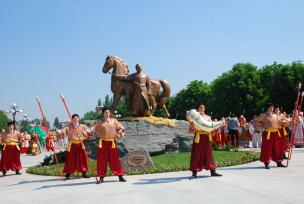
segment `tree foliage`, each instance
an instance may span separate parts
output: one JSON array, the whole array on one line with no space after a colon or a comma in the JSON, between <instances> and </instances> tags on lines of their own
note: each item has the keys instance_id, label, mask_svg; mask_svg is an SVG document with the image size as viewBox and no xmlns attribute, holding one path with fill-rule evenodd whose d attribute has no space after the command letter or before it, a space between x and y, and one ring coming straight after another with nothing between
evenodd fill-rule
<instances>
[{"instance_id":1,"label":"tree foliage","mask_svg":"<svg viewBox=\"0 0 304 204\"><path fill-rule=\"evenodd\" d=\"M112 106L113 99L108 95L106 95L105 98L105 102L103 103L103 107L107 107L108 108Z\"/></svg>"},{"instance_id":2,"label":"tree foliage","mask_svg":"<svg viewBox=\"0 0 304 204\"><path fill-rule=\"evenodd\" d=\"M233 112L238 115L245 114L246 118L251 118L253 115L261 113L261 112L269 101L280 105L282 109L288 112L292 112L296 96L297 88L299 82L304 81L304 65L300 62L294 62L290 64L279 64L275 62L271 65L265 66L259 69L254 65L247 63L241 63L235 64L231 70L224 73L209 84L196 80L190 82L185 89L183 89L174 96L169 99L168 107L172 118L185 119L186 110L195 108L197 102L202 102L206 105L207 113L213 113L213 118L218 118L229 115L229 113Z\"/></svg>"},{"instance_id":3,"label":"tree foliage","mask_svg":"<svg viewBox=\"0 0 304 204\"><path fill-rule=\"evenodd\" d=\"M195 108L198 102L202 102L206 104L207 107L209 102L208 98L210 97L210 86L202 81L196 80L194 80L189 83L185 89L183 89L174 96L169 99L168 104L169 111L171 115L171 118L182 119L184 119L186 111L190 109Z\"/></svg>"},{"instance_id":4,"label":"tree foliage","mask_svg":"<svg viewBox=\"0 0 304 204\"><path fill-rule=\"evenodd\" d=\"M119 114L122 118L125 117L129 116L129 113L128 108L126 103L125 98L123 95L120 99L120 100L116 108L117 114Z\"/></svg>"},{"instance_id":5,"label":"tree foliage","mask_svg":"<svg viewBox=\"0 0 304 204\"><path fill-rule=\"evenodd\" d=\"M0 113L0 132L3 128L4 130L7 126L7 123L9 119L8 118L1 110Z\"/></svg>"},{"instance_id":6,"label":"tree foliage","mask_svg":"<svg viewBox=\"0 0 304 204\"><path fill-rule=\"evenodd\" d=\"M216 79L211 83L211 90L210 107L214 112L216 117L227 116L231 112L232 112L238 115L244 114L250 116L258 112L263 104L264 98L262 92L256 65L248 64L237 64L233 66L232 70L223 74Z\"/></svg>"},{"instance_id":7,"label":"tree foliage","mask_svg":"<svg viewBox=\"0 0 304 204\"><path fill-rule=\"evenodd\" d=\"M97 106L102 106L102 102L100 98L98 100Z\"/></svg>"},{"instance_id":8,"label":"tree foliage","mask_svg":"<svg viewBox=\"0 0 304 204\"><path fill-rule=\"evenodd\" d=\"M127 104L126 104L124 96L123 95L120 99L119 103L117 105L115 111L117 111L111 114L116 114L122 116L120 117L125 117L129 116L128 107L127 109ZM93 120L102 119L102 115L97 115L95 111L89 111L84 114L84 115L81 119L81 121L88 120ZM98 101L98 106L101 106L102 103L103 107L105 107L109 108L112 106L113 98L108 95L105 96L105 101L103 104L100 98Z\"/></svg>"},{"instance_id":9,"label":"tree foliage","mask_svg":"<svg viewBox=\"0 0 304 204\"><path fill-rule=\"evenodd\" d=\"M88 113L87 111L81 119L82 121L87 120L93 120L97 119L97 116L95 112L93 111L88 111Z\"/></svg>"},{"instance_id":10,"label":"tree foliage","mask_svg":"<svg viewBox=\"0 0 304 204\"><path fill-rule=\"evenodd\" d=\"M54 120L53 126L58 129L62 129L62 126L60 122L58 117L57 116Z\"/></svg>"}]
</instances>

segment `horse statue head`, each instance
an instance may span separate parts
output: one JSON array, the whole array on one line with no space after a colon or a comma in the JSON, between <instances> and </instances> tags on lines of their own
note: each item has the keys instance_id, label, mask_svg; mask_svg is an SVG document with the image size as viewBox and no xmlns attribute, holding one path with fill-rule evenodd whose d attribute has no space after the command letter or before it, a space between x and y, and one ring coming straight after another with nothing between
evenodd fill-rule
<instances>
[{"instance_id":1,"label":"horse statue head","mask_svg":"<svg viewBox=\"0 0 304 204\"><path fill-rule=\"evenodd\" d=\"M121 59L113 55L107 55L105 62L103 66L102 71L104 73L108 73L108 72L115 76L116 75L128 75L129 73L128 65ZM112 70L110 69L113 69L112 73L108 71Z\"/></svg>"}]
</instances>

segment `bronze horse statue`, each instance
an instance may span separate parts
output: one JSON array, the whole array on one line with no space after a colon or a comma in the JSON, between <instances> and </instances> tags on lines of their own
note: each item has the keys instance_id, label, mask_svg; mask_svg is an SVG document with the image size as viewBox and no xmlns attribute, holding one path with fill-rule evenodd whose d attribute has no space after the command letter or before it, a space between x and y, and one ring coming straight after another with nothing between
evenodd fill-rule
<instances>
[{"instance_id":1,"label":"bronze horse statue","mask_svg":"<svg viewBox=\"0 0 304 204\"><path fill-rule=\"evenodd\" d=\"M105 60L102 71L104 73L110 73L109 70L113 69L112 73L111 82L111 90L113 94L113 103L110 111L114 111L122 95L124 95L128 107L132 107L129 105L132 103L131 98L133 90L133 86L132 82L128 81L124 81L119 79L115 76L119 76L123 75L127 76L129 73L128 65L121 59L117 57L112 55L108 55ZM153 115L156 109L157 105L162 108L166 115L166 117L170 117L170 115L165 104L168 100L171 92L170 86L166 80L150 80L151 83L149 89L149 93L151 93L151 97L149 99L149 103L151 106L151 115ZM162 92L161 89L159 89L162 88Z\"/></svg>"}]
</instances>

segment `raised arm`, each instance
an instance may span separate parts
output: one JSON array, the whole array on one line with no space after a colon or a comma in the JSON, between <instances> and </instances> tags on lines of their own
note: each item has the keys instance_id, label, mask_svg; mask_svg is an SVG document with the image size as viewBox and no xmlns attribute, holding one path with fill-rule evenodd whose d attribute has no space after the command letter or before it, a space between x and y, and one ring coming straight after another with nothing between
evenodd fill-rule
<instances>
[{"instance_id":1,"label":"raised arm","mask_svg":"<svg viewBox=\"0 0 304 204\"><path fill-rule=\"evenodd\" d=\"M17 132L18 138L18 142L21 143L24 141L25 141L25 135L23 138L23 135L19 132Z\"/></svg>"},{"instance_id":2,"label":"raised arm","mask_svg":"<svg viewBox=\"0 0 304 204\"><path fill-rule=\"evenodd\" d=\"M55 137L58 138L63 138L65 134L66 136L68 133L68 127L63 128L65 129L60 130L56 130L56 132Z\"/></svg>"},{"instance_id":3,"label":"raised arm","mask_svg":"<svg viewBox=\"0 0 304 204\"><path fill-rule=\"evenodd\" d=\"M281 127L288 127L291 123L292 119L290 118L291 119L285 118L287 117L283 114L282 113L279 117L279 123Z\"/></svg>"},{"instance_id":4,"label":"raised arm","mask_svg":"<svg viewBox=\"0 0 304 204\"><path fill-rule=\"evenodd\" d=\"M191 122L189 125L188 132L190 133L194 133L198 131L198 128L196 128L194 122Z\"/></svg>"},{"instance_id":5,"label":"raised arm","mask_svg":"<svg viewBox=\"0 0 304 204\"><path fill-rule=\"evenodd\" d=\"M116 119L115 118L116 130L118 134L117 137L119 138L123 138L125 134L125 127Z\"/></svg>"},{"instance_id":6,"label":"raised arm","mask_svg":"<svg viewBox=\"0 0 304 204\"><path fill-rule=\"evenodd\" d=\"M254 122L254 126L257 128L262 128L262 124L263 116L262 114L258 116L253 122Z\"/></svg>"},{"instance_id":7,"label":"raised arm","mask_svg":"<svg viewBox=\"0 0 304 204\"><path fill-rule=\"evenodd\" d=\"M86 139L93 139L93 137L95 133L95 129L96 125L92 126L93 127L88 127L85 125L84 124L84 129L81 134L82 134L82 136Z\"/></svg>"}]
</instances>

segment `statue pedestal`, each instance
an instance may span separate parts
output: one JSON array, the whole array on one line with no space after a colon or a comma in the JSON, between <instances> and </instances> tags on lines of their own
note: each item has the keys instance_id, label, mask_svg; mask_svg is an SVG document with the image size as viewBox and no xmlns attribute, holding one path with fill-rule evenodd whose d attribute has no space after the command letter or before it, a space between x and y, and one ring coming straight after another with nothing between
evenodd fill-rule
<instances>
[{"instance_id":1,"label":"statue pedestal","mask_svg":"<svg viewBox=\"0 0 304 204\"><path fill-rule=\"evenodd\" d=\"M121 157L121 164L125 170L142 170L146 168L155 168L155 167L154 163L149 154L146 150L139 150L134 152L126 154L122 159Z\"/></svg>"},{"instance_id":2,"label":"statue pedestal","mask_svg":"<svg viewBox=\"0 0 304 204\"><path fill-rule=\"evenodd\" d=\"M117 140L120 156L124 156L128 153L144 149L151 155L156 155L161 154L167 152L181 152L190 151L191 149L193 138L193 134L188 133L188 129L189 123L186 121L176 121L176 126L172 127L165 125L158 125L154 124L141 120L136 120L132 121L120 121L126 128L126 133L124 138L120 140ZM97 146L97 140L86 141L85 143L87 147L90 157L96 158Z\"/></svg>"}]
</instances>

